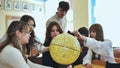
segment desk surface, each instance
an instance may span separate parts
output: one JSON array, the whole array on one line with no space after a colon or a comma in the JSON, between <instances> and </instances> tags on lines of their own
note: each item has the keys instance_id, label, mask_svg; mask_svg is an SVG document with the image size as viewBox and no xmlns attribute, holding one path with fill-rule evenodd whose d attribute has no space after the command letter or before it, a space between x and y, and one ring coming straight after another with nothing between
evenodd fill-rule
<instances>
[{"instance_id":1,"label":"desk surface","mask_svg":"<svg viewBox=\"0 0 120 68\"><path fill-rule=\"evenodd\" d=\"M93 64L93 68L106 68L104 66ZM85 68L81 63L80 65L76 65L74 68Z\"/></svg>"}]
</instances>

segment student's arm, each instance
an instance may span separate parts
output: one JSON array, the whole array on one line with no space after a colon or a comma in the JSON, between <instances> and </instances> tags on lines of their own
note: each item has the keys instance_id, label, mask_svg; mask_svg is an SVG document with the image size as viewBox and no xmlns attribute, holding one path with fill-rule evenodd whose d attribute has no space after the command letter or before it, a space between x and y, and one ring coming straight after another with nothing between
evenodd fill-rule
<instances>
[{"instance_id":1,"label":"student's arm","mask_svg":"<svg viewBox=\"0 0 120 68\"><path fill-rule=\"evenodd\" d=\"M92 38L87 38L85 44L85 46L93 50L95 53L106 56L110 55L112 50L113 50L112 47L112 42L109 40L102 41L98 41Z\"/></svg>"},{"instance_id":2,"label":"student's arm","mask_svg":"<svg viewBox=\"0 0 120 68\"><path fill-rule=\"evenodd\" d=\"M7 48L9 49L5 48L4 55L4 59L6 64L13 68L30 68L26 62L25 61L20 51L15 48L11 47L13 48L9 47Z\"/></svg>"},{"instance_id":3,"label":"student's arm","mask_svg":"<svg viewBox=\"0 0 120 68\"><path fill-rule=\"evenodd\" d=\"M44 45L40 44L36 44L35 47L36 47L38 51L43 53L47 51L49 51L49 47L45 47Z\"/></svg>"},{"instance_id":4,"label":"student's arm","mask_svg":"<svg viewBox=\"0 0 120 68\"><path fill-rule=\"evenodd\" d=\"M84 41L84 45L89 48L93 50L95 53L106 56L111 55L112 51L113 51L112 46L112 42L109 40L102 41L98 41L93 38L86 37L81 35L78 31L74 31L73 33L79 40L83 40Z\"/></svg>"},{"instance_id":5,"label":"student's arm","mask_svg":"<svg viewBox=\"0 0 120 68\"><path fill-rule=\"evenodd\" d=\"M83 58L83 65L87 64L87 63L91 64L92 57L92 53L91 49L88 49L86 56Z\"/></svg>"},{"instance_id":6,"label":"student's arm","mask_svg":"<svg viewBox=\"0 0 120 68\"><path fill-rule=\"evenodd\" d=\"M42 46L41 47L41 52L43 53L47 51L49 51L49 47L47 46L48 47Z\"/></svg>"},{"instance_id":7,"label":"student's arm","mask_svg":"<svg viewBox=\"0 0 120 68\"><path fill-rule=\"evenodd\" d=\"M32 61L27 60L27 64L23 57L20 51L17 49L10 46L10 47L5 48L4 55L4 57L6 64L13 68L53 68L51 67L44 66L37 64L30 62Z\"/></svg>"},{"instance_id":8,"label":"student's arm","mask_svg":"<svg viewBox=\"0 0 120 68\"><path fill-rule=\"evenodd\" d=\"M89 49L86 55L83 59L83 64L85 67L86 68L93 68L92 63L91 65L92 59L92 51L93 50Z\"/></svg>"}]
</instances>

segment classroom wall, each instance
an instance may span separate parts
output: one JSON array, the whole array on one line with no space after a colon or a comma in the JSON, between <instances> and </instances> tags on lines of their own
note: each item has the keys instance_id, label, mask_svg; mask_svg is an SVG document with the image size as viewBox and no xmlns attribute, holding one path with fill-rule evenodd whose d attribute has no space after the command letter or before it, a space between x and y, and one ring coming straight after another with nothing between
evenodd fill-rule
<instances>
[{"instance_id":1,"label":"classroom wall","mask_svg":"<svg viewBox=\"0 0 120 68\"><path fill-rule=\"evenodd\" d=\"M29 14L31 13L19 12L10 11L0 10L0 35L3 35L5 33L6 29L6 15L17 16L22 16L24 14Z\"/></svg>"},{"instance_id":2,"label":"classroom wall","mask_svg":"<svg viewBox=\"0 0 120 68\"><path fill-rule=\"evenodd\" d=\"M41 24L45 23L45 21L44 16L43 16L45 14L43 13L40 14L40 13L25 12L21 10L22 11L14 11L12 6L12 10L5 10L4 8L4 4L3 3L5 2L2 2L2 7L3 6L1 11L0 9L0 25L1 23L0 28L0 37L3 36L6 31L6 15L17 16L21 16L25 14L27 14L33 16L36 21L37 27L36 25L35 31L39 39L40 38L44 38L44 37L45 30L43 26L46 26ZM73 23L74 21L73 25L74 29L77 29L83 26L88 27L88 0L73 0ZM12 2L12 4L13 6L13 2L16 1L25 2L29 3L33 3L39 5L41 4L44 5L43 3L39 3L38 1L28 0L11 0ZM43 29L44 31L40 30ZM1 0L3 1L5 0ZM40 15L42 14L43 14L43 15ZM40 20L41 19L43 20Z\"/></svg>"},{"instance_id":3,"label":"classroom wall","mask_svg":"<svg viewBox=\"0 0 120 68\"><path fill-rule=\"evenodd\" d=\"M6 10L4 9L4 0L2 0L2 9L0 10L0 37L4 35L5 32L5 33L7 28L6 28L6 15L9 15L9 16L18 16L21 17L22 15L27 14L27 15L30 15L33 16L36 19L36 17L38 18L42 18L40 17L41 15L39 15L40 13L37 11L38 9L37 9L39 5L43 6L43 9L44 9L44 3L43 2L42 3L40 1L33 1L33 0L11 0L12 1L12 9L11 10ZM35 4L36 5L36 11L35 12L31 12L31 9L29 9L29 11L24 11L22 10L23 2L29 3L29 7L31 7L31 4ZM21 3L21 10L20 11L15 11L13 6L15 1L19 1ZM35 21L38 22L38 20ZM38 17L38 16L40 16ZM43 13L44 14L44 13ZM36 15L36 16L35 15ZM44 20L44 19L43 19Z\"/></svg>"},{"instance_id":4,"label":"classroom wall","mask_svg":"<svg viewBox=\"0 0 120 68\"><path fill-rule=\"evenodd\" d=\"M73 13L74 17L73 15L73 20L74 24L72 25L74 25L74 29L77 29L84 26L87 27L88 27L88 0L73 0L74 4L74 6L73 10L74 8Z\"/></svg>"}]
</instances>

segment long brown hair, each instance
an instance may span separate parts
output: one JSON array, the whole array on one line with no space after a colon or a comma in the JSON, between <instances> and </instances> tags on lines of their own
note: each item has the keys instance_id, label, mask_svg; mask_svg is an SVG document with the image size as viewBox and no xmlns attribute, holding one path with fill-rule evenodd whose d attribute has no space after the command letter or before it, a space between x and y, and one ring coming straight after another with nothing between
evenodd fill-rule
<instances>
[{"instance_id":1,"label":"long brown hair","mask_svg":"<svg viewBox=\"0 0 120 68\"><path fill-rule=\"evenodd\" d=\"M91 26L89 30L91 33L91 31L95 31L96 33L96 40L100 41L104 41L104 35L102 27L100 24L97 23L92 25Z\"/></svg>"},{"instance_id":2,"label":"long brown hair","mask_svg":"<svg viewBox=\"0 0 120 68\"><path fill-rule=\"evenodd\" d=\"M19 38L17 37L15 32L18 30L21 32L26 31L24 32L29 32L29 25L26 23L22 21L13 21L8 28L6 33L6 37L4 41L0 43L0 53L5 47L6 46L9 44L12 44L12 46L18 49L18 51L19 49L22 54L25 60L27 61L25 55L24 50L22 50L21 46L22 45L18 43Z\"/></svg>"},{"instance_id":3,"label":"long brown hair","mask_svg":"<svg viewBox=\"0 0 120 68\"><path fill-rule=\"evenodd\" d=\"M29 56L32 48L33 45L34 47L34 43L37 43L42 44L40 42L36 40L37 36L36 38L35 33L33 29L32 32L30 34L31 36L29 40L29 43L27 44L26 45L27 52L26 52ZM32 20L34 24L33 26L35 29L36 26L35 21L33 17L29 15L23 15L20 20L26 22L27 24L29 20Z\"/></svg>"},{"instance_id":4,"label":"long brown hair","mask_svg":"<svg viewBox=\"0 0 120 68\"><path fill-rule=\"evenodd\" d=\"M64 32L63 31L59 24L56 22L51 22L48 26L46 32L45 44L46 43L50 43L52 39L51 35L50 34L51 31L53 26L57 26L57 28L60 33L60 34Z\"/></svg>"}]
</instances>

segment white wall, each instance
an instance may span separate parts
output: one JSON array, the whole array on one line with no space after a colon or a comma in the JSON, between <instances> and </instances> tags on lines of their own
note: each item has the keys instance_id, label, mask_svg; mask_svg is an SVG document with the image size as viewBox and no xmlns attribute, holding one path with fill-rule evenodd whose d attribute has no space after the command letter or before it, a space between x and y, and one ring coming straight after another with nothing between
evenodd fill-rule
<instances>
[{"instance_id":1,"label":"white wall","mask_svg":"<svg viewBox=\"0 0 120 68\"><path fill-rule=\"evenodd\" d=\"M120 47L120 38L119 40L120 32L120 24L119 26L120 20L120 8L119 10L120 6L119 8L120 4L120 0L96 0L96 4L94 12L96 13L94 13L96 18L96 23L100 23L103 27L104 32L106 40L107 39L108 39L112 40L113 44L113 47Z\"/></svg>"},{"instance_id":2,"label":"white wall","mask_svg":"<svg viewBox=\"0 0 120 68\"><path fill-rule=\"evenodd\" d=\"M46 21L46 20L52 16L56 13L59 2L60 1L61 1L63 0L47 0L45 3L40 1L34 0L11 0L13 4L14 1L20 1L21 5L21 7L22 9L22 4L23 2L27 2L31 4L36 4L36 10L34 12L28 11L29 12L25 12L24 13L21 8L21 10L20 12L16 11L15 12L12 7L12 10L9 11L4 10L4 4L2 4L2 9L0 11L0 18L1 22L0 29L1 27L0 32L0 38L3 36L6 31L6 15L21 16L26 14L30 15L35 19L36 25L35 30L34 28L35 32L35 33L38 39L43 43L45 38L46 26L45 27ZM67 15L69 15L68 18L69 16L70 18L67 19L71 21L69 22L72 22L71 18L72 16L70 17L70 15L71 13L72 15L72 11L69 13L68 11ZM73 28L72 24L74 23L71 23L67 26L70 26L69 29L73 29ZM38 6L38 5L42 7L43 11L40 12ZM4 0L2 0L2 3L4 3ZM69 0L64 0L64 1L68 1Z\"/></svg>"}]
</instances>

